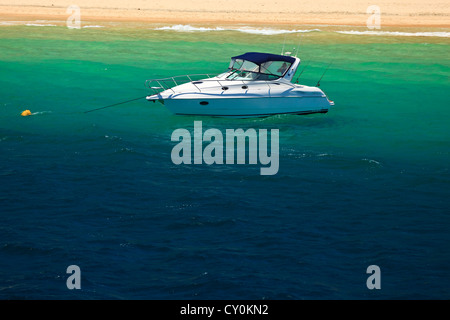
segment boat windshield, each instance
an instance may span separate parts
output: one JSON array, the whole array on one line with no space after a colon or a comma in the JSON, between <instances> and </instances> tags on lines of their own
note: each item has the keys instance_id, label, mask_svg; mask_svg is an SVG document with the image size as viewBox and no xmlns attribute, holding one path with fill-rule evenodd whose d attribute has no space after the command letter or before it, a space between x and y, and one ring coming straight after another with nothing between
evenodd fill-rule
<instances>
[{"instance_id":1,"label":"boat windshield","mask_svg":"<svg viewBox=\"0 0 450 320\"><path fill-rule=\"evenodd\" d=\"M283 76L291 66L291 62L281 61L267 61L259 65L250 61L241 59L232 59L229 68L231 72L227 77L227 79L232 80L275 80Z\"/></svg>"}]
</instances>

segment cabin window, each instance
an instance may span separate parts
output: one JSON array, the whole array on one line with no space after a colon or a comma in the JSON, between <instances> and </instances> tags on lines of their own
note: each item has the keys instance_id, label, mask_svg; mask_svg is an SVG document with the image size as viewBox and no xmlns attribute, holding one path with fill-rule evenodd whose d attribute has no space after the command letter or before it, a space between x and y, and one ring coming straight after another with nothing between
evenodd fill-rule
<instances>
[{"instance_id":1,"label":"cabin window","mask_svg":"<svg viewBox=\"0 0 450 320\"><path fill-rule=\"evenodd\" d=\"M235 59L231 61L230 68L233 69L242 71L259 72L259 66L256 64L250 61L239 59Z\"/></svg>"},{"instance_id":2,"label":"cabin window","mask_svg":"<svg viewBox=\"0 0 450 320\"><path fill-rule=\"evenodd\" d=\"M283 76L290 67L291 63L283 61L268 61L262 64L261 65L261 73L269 74L279 76L279 77Z\"/></svg>"},{"instance_id":3,"label":"cabin window","mask_svg":"<svg viewBox=\"0 0 450 320\"><path fill-rule=\"evenodd\" d=\"M230 65L229 69L234 69L239 70L242 66L242 65L244 62L244 60L240 59L232 59Z\"/></svg>"},{"instance_id":4,"label":"cabin window","mask_svg":"<svg viewBox=\"0 0 450 320\"><path fill-rule=\"evenodd\" d=\"M247 61L245 60L240 69L240 70L254 72L259 72L259 66L256 64L250 61Z\"/></svg>"},{"instance_id":5,"label":"cabin window","mask_svg":"<svg viewBox=\"0 0 450 320\"><path fill-rule=\"evenodd\" d=\"M227 79L234 80L276 80L281 77L285 75L292 65L292 63L284 61L267 61L259 65L253 62L247 60L239 59L232 59L230 66L231 73L227 77Z\"/></svg>"}]
</instances>

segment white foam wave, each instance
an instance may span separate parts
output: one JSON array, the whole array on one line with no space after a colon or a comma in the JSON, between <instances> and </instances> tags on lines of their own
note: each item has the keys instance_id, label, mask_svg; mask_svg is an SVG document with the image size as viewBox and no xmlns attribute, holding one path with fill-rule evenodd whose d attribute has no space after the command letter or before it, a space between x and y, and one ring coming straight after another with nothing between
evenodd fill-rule
<instances>
[{"instance_id":1,"label":"white foam wave","mask_svg":"<svg viewBox=\"0 0 450 320\"><path fill-rule=\"evenodd\" d=\"M372 35L393 36L408 36L429 37L450 37L450 32L408 32L386 31L357 31L351 30L353 31L336 31L337 33L355 35Z\"/></svg>"},{"instance_id":2,"label":"white foam wave","mask_svg":"<svg viewBox=\"0 0 450 320\"><path fill-rule=\"evenodd\" d=\"M364 158L363 157L362 161L365 161L372 164L379 165L381 166L381 163L378 161L372 159Z\"/></svg>"},{"instance_id":3,"label":"white foam wave","mask_svg":"<svg viewBox=\"0 0 450 320\"><path fill-rule=\"evenodd\" d=\"M102 28L105 26L97 25L85 25L87 26L82 26L82 28Z\"/></svg>"},{"instance_id":4,"label":"white foam wave","mask_svg":"<svg viewBox=\"0 0 450 320\"><path fill-rule=\"evenodd\" d=\"M58 26L53 24L48 24L32 23L26 23L25 26Z\"/></svg>"},{"instance_id":5,"label":"white foam wave","mask_svg":"<svg viewBox=\"0 0 450 320\"><path fill-rule=\"evenodd\" d=\"M35 115L48 114L52 113L52 111L39 111L41 112L37 112L31 113L31 115Z\"/></svg>"},{"instance_id":6,"label":"white foam wave","mask_svg":"<svg viewBox=\"0 0 450 320\"><path fill-rule=\"evenodd\" d=\"M242 27L244 28L234 29L229 29L241 32L253 34L268 35L291 34L289 33L306 33L310 32L321 31L320 29L315 29L295 30L274 29L268 28L260 28Z\"/></svg>"},{"instance_id":7,"label":"white foam wave","mask_svg":"<svg viewBox=\"0 0 450 320\"><path fill-rule=\"evenodd\" d=\"M320 31L320 29L298 30L270 29L272 28L254 28L250 27L234 28L227 28L217 27L213 28L203 27L196 27L189 25L175 25L171 26L167 26L163 27L155 28L155 30L161 30L183 32L197 32L220 31L235 31L252 34L269 35L274 35L292 33L303 33L316 31Z\"/></svg>"},{"instance_id":8,"label":"white foam wave","mask_svg":"<svg viewBox=\"0 0 450 320\"><path fill-rule=\"evenodd\" d=\"M45 21L37 21L33 23L26 23L23 25L27 26L46 27L50 27L59 26L51 23L42 23ZM84 26L80 26L82 27L74 26L66 26L70 29L90 28L102 28L105 26L97 25L88 25ZM14 25L18 23L0 23L2 24L9 25Z\"/></svg>"},{"instance_id":9,"label":"white foam wave","mask_svg":"<svg viewBox=\"0 0 450 320\"><path fill-rule=\"evenodd\" d=\"M200 32L209 31L221 31L225 30L225 29L217 27L215 28L195 27L188 25L176 25L172 26L169 26L157 28L154 30L165 30L174 31L185 32L189 32L202 31Z\"/></svg>"}]
</instances>

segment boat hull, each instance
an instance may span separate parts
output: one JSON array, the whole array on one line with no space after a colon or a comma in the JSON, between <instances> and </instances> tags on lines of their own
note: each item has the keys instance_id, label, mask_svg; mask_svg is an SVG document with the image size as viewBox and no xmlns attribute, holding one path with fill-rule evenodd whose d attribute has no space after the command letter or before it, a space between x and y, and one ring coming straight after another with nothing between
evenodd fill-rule
<instances>
[{"instance_id":1,"label":"boat hull","mask_svg":"<svg viewBox=\"0 0 450 320\"><path fill-rule=\"evenodd\" d=\"M228 117L244 118L255 117L266 117L281 114L298 114L300 115L318 113L326 113L331 105L326 97L274 97L242 98L217 98L205 96L199 99L176 99L176 98L160 100L169 110L176 115L190 115L205 116Z\"/></svg>"}]
</instances>

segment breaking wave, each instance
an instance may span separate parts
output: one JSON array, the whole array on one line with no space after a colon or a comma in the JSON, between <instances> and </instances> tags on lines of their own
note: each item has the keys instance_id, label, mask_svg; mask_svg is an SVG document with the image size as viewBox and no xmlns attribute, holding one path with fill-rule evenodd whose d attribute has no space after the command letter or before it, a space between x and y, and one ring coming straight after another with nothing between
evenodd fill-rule
<instances>
[{"instance_id":1,"label":"breaking wave","mask_svg":"<svg viewBox=\"0 0 450 320\"><path fill-rule=\"evenodd\" d=\"M257 28L243 27L245 28L236 29L234 30L241 32L253 34L270 35L286 34L295 33L306 33L310 32L321 31L320 29L309 29L301 30L303 29L295 30L274 29L268 28Z\"/></svg>"},{"instance_id":2,"label":"breaking wave","mask_svg":"<svg viewBox=\"0 0 450 320\"><path fill-rule=\"evenodd\" d=\"M66 27L66 25L67 24L55 24L44 21L29 22L21 21L0 21L0 26L17 26L21 25L35 27L56 27L58 26L62 27ZM67 26L70 29L91 28L104 28L104 26L98 25L83 25L79 27L75 26Z\"/></svg>"},{"instance_id":3,"label":"breaking wave","mask_svg":"<svg viewBox=\"0 0 450 320\"><path fill-rule=\"evenodd\" d=\"M87 26L82 26L82 28L104 28L104 26L98 25L85 25Z\"/></svg>"},{"instance_id":4,"label":"breaking wave","mask_svg":"<svg viewBox=\"0 0 450 320\"><path fill-rule=\"evenodd\" d=\"M53 24L49 24L33 23L26 23L25 26L35 26L42 27L46 26L45 27L49 26L53 27L54 26L58 26Z\"/></svg>"},{"instance_id":5,"label":"breaking wave","mask_svg":"<svg viewBox=\"0 0 450 320\"><path fill-rule=\"evenodd\" d=\"M181 32L198 32L221 31L236 31L250 34L269 35L291 34L298 33L320 32L320 29L293 29L293 30L269 28L258 28L246 26L242 27L226 27L228 28L220 27L194 27L196 26L177 24L179 25L166 26L153 29L156 30L161 30ZM411 32L389 31L373 31L369 30L359 31L351 30L349 31L332 31L340 34L359 35L365 35L369 36L373 35L386 36L405 36L428 37L450 37L450 32Z\"/></svg>"},{"instance_id":6,"label":"breaking wave","mask_svg":"<svg viewBox=\"0 0 450 320\"><path fill-rule=\"evenodd\" d=\"M225 29L219 27L213 28L198 27L194 27L189 25L175 25L173 26L168 26L157 28L154 29L157 30L167 30L171 31L188 32L194 32L199 31L203 32L208 31L224 31Z\"/></svg>"},{"instance_id":7,"label":"breaking wave","mask_svg":"<svg viewBox=\"0 0 450 320\"><path fill-rule=\"evenodd\" d=\"M163 27L155 28L155 30L164 30L182 32L196 32L219 31L235 31L252 34L269 35L274 35L292 33L303 33L316 31L320 31L319 29L301 30L286 30L282 29L262 28L243 27L241 28L227 28L217 27L213 28L203 27L194 27L190 25L175 25L171 26L167 26Z\"/></svg>"}]
</instances>

